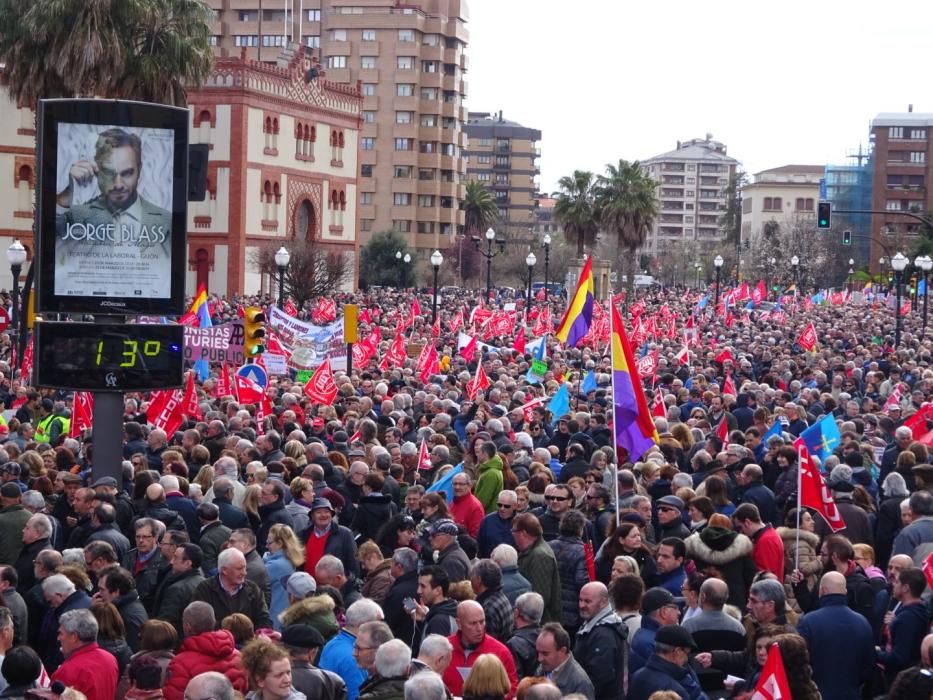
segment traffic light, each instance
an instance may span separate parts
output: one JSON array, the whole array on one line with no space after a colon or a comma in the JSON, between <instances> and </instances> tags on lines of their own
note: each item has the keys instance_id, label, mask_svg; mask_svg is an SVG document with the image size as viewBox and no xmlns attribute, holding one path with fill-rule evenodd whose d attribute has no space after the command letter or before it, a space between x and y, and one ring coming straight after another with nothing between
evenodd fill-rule
<instances>
[{"instance_id":1,"label":"traffic light","mask_svg":"<svg viewBox=\"0 0 933 700\"><path fill-rule=\"evenodd\" d=\"M818 213L817 220L818 228L823 229L827 229L831 228L831 216L832 206L830 202L818 202Z\"/></svg>"},{"instance_id":2,"label":"traffic light","mask_svg":"<svg viewBox=\"0 0 933 700\"><path fill-rule=\"evenodd\" d=\"M261 308L257 307L247 307L244 312L244 353L247 359L254 358L264 352L265 348L264 344L266 333L265 327L266 317Z\"/></svg>"},{"instance_id":3,"label":"traffic light","mask_svg":"<svg viewBox=\"0 0 933 700\"><path fill-rule=\"evenodd\" d=\"M847 246L851 245L852 239L852 234L850 230L844 230L843 233L842 243Z\"/></svg>"}]
</instances>

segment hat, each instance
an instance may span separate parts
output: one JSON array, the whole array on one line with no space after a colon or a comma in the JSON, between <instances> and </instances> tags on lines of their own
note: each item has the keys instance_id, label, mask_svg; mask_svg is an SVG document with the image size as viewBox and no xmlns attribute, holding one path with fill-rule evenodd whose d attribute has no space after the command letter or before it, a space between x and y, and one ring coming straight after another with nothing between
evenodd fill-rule
<instances>
[{"instance_id":1,"label":"hat","mask_svg":"<svg viewBox=\"0 0 933 700\"><path fill-rule=\"evenodd\" d=\"M284 645L298 649L309 649L320 648L324 646L325 641L321 634L313 626L306 624L293 624L285 627L281 633L281 641Z\"/></svg>"},{"instance_id":2,"label":"hat","mask_svg":"<svg viewBox=\"0 0 933 700\"><path fill-rule=\"evenodd\" d=\"M340 444L348 442L348 437L347 433L343 430L338 430L333 433L333 440L335 444Z\"/></svg>"},{"instance_id":3,"label":"hat","mask_svg":"<svg viewBox=\"0 0 933 700\"><path fill-rule=\"evenodd\" d=\"M50 399L46 398L41 401L41 407L47 411L52 411L54 408L54 402Z\"/></svg>"},{"instance_id":4,"label":"hat","mask_svg":"<svg viewBox=\"0 0 933 700\"><path fill-rule=\"evenodd\" d=\"M81 483L81 478L76 474L69 472L65 472L59 474L61 478L64 483Z\"/></svg>"},{"instance_id":5,"label":"hat","mask_svg":"<svg viewBox=\"0 0 933 700\"><path fill-rule=\"evenodd\" d=\"M647 615L667 605L675 604L674 596L667 590L663 588L655 587L647 590L642 599L641 611L643 615Z\"/></svg>"},{"instance_id":6,"label":"hat","mask_svg":"<svg viewBox=\"0 0 933 700\"><path fill-rule=\"evenodd\" d=\"M684 510L684 501L679 497L672 495L668 495L658 499L657 503L659 507L666 506L680 510Z\"/></svg>"},{"instance_id":7,"label":"hat","mask_svg":"<svg viewBox=\"0 0 933 700\"><path fill-rule=\"evenodd\" d=\"M96 488L102 486L114 488L118 487L117 481L112 477L101 477L91 484L92 488Z\"/></svg>"},{"instance_id":8,"label":"hat","mask_svg":"<svg viewBox=\"0 0 933 700\"><path fill-rule=\"evenodd\" d=\"M655 637L655 642L674 647L696 649L697 646L690 632L680 625L668 625L657 630Z\"/></svg>"},{"instance_id":9,"label":"hat","mask_svg":"<svg viewBox=\"0 0 933 700\"><path fill-rule=\"evenodd\" d=\"M325 423L324 419L321 417L315 417L312 421L312 428L320 428L324 427Z\"/></svg>"},{"instance_id":10,"label":"hat","mask_svg":"<svg viewBox=\"0 0 933 700\"><path fill-rule=\"evenodd\" d=\"M431 536L442 534L448 535L456 537L459 533L459 529L454 521L450 519L441 519L434 523L429 532Z\"/></svg>"},{"instance_id":11,"label":"hat","mask_svg":"<svg viewBox=\"0 0 933 700\"><path fill-rule=\"evenodd\" d=\"M354 449L349 450L347 457L365 457L367 452L361 448L354 448Z\"/></svg>"},{"instance_id":12,"label":"hat","mask_svg":"<svg viewBox=\"0 0 933 700\"><path fill-rule=\"evenodd\" d=\"M506 415L506 411L505 408L499 405L494 405L491 412L494 416L500 418Z\"/></svg>"},{"instance_id":13,"label":"hat","mask_svg":"<svg viewBox=\"0 0 933 700\"><path fill-rule=\"evenodd\" d=\"M498 452L503 454L507 454L514 453L514 447L510 444L504 444L498 448Z\"/></svg>"},{"instance_id":14,"label":"hat","mask_svg":"<svg viewBox=\"0 0 933 700\"><path fill-rule=\"evenodd\" d=\"M332 513L335 512L333 507L331 503L328 499L324 498L315 498L312 503L310 510L311 511L324 508L330 510Z\"/></svg>"},{"instance_id":15,"label":"hat","mask_svg":"<svg viewBox=\"0 0 933 700\"><path fill-rule=\"evenodd\" d=\"M315 579L309 574L305 572L295 572L289 576L286 585L287 592L295 598L303 599L315 593L317 587Z\"/></svg>"},{"instance_id":16,"label":"hat","mask_svg":"<svg viewBox=\"0 0 933 700\"><path fill-rule=\"evenodd\" d=\"M10 474L18 477L21 473L21 467L17 462L9 461L0 466L0 473L6 474Z\"/></svg>"},{"instance_id":17,"label":"hat","mask_svg":"<svg viewBox=\"0 0 933 700\"><path fill-rule=\"evenodd\" d=\"M852 468L846 465L838 465L831 471L826 485L832 490L842 492L850 492L854 490L854 486L852 483Z\"/></svg>"}]
</instances>

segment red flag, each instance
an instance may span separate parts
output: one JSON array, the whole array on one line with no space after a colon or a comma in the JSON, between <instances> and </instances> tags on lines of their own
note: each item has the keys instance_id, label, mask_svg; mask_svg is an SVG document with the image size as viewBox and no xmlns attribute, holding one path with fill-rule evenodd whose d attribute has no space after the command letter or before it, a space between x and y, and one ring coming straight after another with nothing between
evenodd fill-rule
<instances>
[{"instance_id":1,"label":"red flag","mask_svg":"<svg viewBox=\"0 0 933 700\"><path fill-rule=\"evenodd\" d=\"M490 386L490 382L481 363L479 363L475 377L468 382L466 386L467 394L470 400L474 400L479 393Z\"/></svg>"},{"instance_id":2,"label":"red flag","mask_svg":"<svg viewBox=\"0 0 933 700\"><path fill-rule=\"evenodd\" d=\"M436 338L441 335L441 330L440 317L441 316L437 315L433 324L431 333L432 337Z\"/></svg>"},{"instance_id":3,"label":"red flag","mask_svg":"<svg viewBox=\"0 0 933 700\"><path fill-rule=\"evenodd\" d=\"M476 336L473 336L467 344L460 351L461 356L468 362L471 362L474 356L477 349L477 343Z\"/></svg>"},{"instance_id":4,"label":"red flag","mask_svg":"<svg viewBox=\"0 0 933 700\"><path fill-rule=\"evenodd\" d=\"M217 398L221 398L234 395L234 389L230 378L232 374L228 364L226 362L221 368L219 375L216 381L214 394Z\"/></svg>"},{"instance_id":5,"label":"red flag","mask_svg":"<svg viewBox=\"0 0 933 700\"><path fill-rule=\"evenodd\" d=\"M172 436L180 427L183 421L182 396L181 392L176 390L170 390L166 392L168 394L167 399L162 406L161 410L156 414L147 416L156 428L163 430L168 436Z\"/></svg>"},{"instance_id":6,"label":"red flag","mask_svg":"<svg viewBox=\"0 0 933 700\"><path fill-rule=\"evenodd\" d=\"M667 419L667 410L666 405L660 397L655 401L652 411L653 416L662 418Z\"/></svg>"},{"instance_id":7,"label":"red flag","mask_svg":"<svg viewBox=\"0 0 933 700\"><path fill-rule=\"evenodd\" d=\"M33 336L31 334L30 336L23 354L21 366L21 373L25 382L28 382L33 370L34 354Z\"/></svg>"},{"instance_id":8,"label":"red flag","mask_svg":"<svg viewBox=\"0 0 933 700\"><path fill-rule=\"evenodd\" d=\"M411 312L412 316L420 316L422 312L417 297L415 297L411 305Z\"/></svg>"},{"instance_id":9,"label":"red flag","mask_svg":"<svg viewBox=\"0 0 933 700\"><path fill-rule=\"evenodd\" d=\"M263 394L262 388L251 379L240 375L235 375L234 380L234 385L236 392L238 402L242 404L255 404L262 400Z\"/></svg>"},{"instance_id":10,"label":"red flag","mask_svg":"<svg viewBox=\"0 0 933 700\"><path fill-rule=\"evenodd\" d=\"M689 360L689 352L688 348L685 344L681 349L681 350L676 353L674 357L682 364L688 364Z\"/></svg>"},{"instance_id":11,"label":"red flag","mask_svg":"<svg viewBox=\"0 0 933 700\"><path fill-rule=\"evenodd\" d=\"M585 562L589 578L591 582L595 582L597 580L595 566L595 555L592 541L588 540L583 545Z\"/></svg>"},{"instance_id":12,"label":"red flag","mask_svg":"<svg viewBox=\"0 0 933 700\"><path fill-rule=\"evenodd\" d=\"M536 319L532 331L533 335L538 336L546 335L550 333L552 329L550 308L546 305Z\"/></svg>"},{"instance_id":13,"label":"red flag","mask_svg":"<svg viewBox=\"0 0 933 700\"><path fill-rule=\"evenodd\" d=\"M907 299L901 306L899 312L899 316L908 316L911 312L911 301Z\"/></svg>"},{"instance_id":14,"label":"red flag","mask_svg":"<svg viewBox=\"0 0 933 700\"><path fill-rule=\"evenodd\" d=\"M372 317L369 309L362 309L358 315L358 322L372 324Z\"/></svg>"},{"instance_id":15,"label":"red flag","mask_svg":"<svg viewBox=\"0 0 933 700\"><path fill-rule=\"evenodd\" d=\"M196 420L201 420L202 416L199 403L198 403L193 371L189 371L185 390L182 403L182 409L185 415Z\"/></svg>"},{"instance_id":16,"label":"red flag","mask_svg":"<svg viewBox=\"0 0 933 700\"><path fill-rule=\"evenodd\" d=\"M891 392L883 407L883 411L887 413L896 408L900 407L902 396L901 384L897 383Z\"/></svg>"},{"instance_id":17,"label":"red flag","mask_svg":"<svg viewBox=\"0 0 933 700\"><path fill-rule=\"evenodd\" d=\"M348 444L352 444L358 441L362 438L360 429L357 429L349 439Z\"/></svg>"},{"instance_id":18,"label":"red flag","mask_svg":"<svg viewBox=\"0 0 933 700\"><path fill-rule=\"evenodd\" d=\"M933 407L929 404L924 404L920 410L913 414L904 421L903 425L910 428L914 439L916 440L925 435L929 432L928 421L933 420Z\"/></svg>"},{"instance_id":19,"label":"red flag","mask_svg":"<svg viewBox=\"0 0 933 700\"><path fill-rule=\"evenodd\" d=\"M69 437L76 438L82 435L83 431L92 427L93 405L93 394L90 392L75 392L74 399L74 408L69 431Z\"/></svg>"},{"instance_id":20,"label":"red flag","mask_svg":"<svg viewBox=\"0 0 933 700\"><path fill-rule=\"evenodd\" d=\"M728 422L724 416L716 427L715 432L716 436L720 438L723 444L724 449L729 443L728 436L729 432L728 427Z\"/></svg>"},{"instance_id":21,"label":"red flag","mask_svg":"<svg viewBox=\"0 0 933 700\"><path fill-rule=\"evenodd\" d=\"M826 486L822 476L811 460L807 447L802 438L797 438L793 444L798 454L798 467L800 471L800 493L798 497L801 506L810 508L817 511L824 519L829 527L835 532L845 528L846 524L837 507L830 491Z\"/></svg>"},{"instance_id":22,"label":"red flag","mask_svg":"<svg viewBox=\"0 0 933 700\"><path fill-rule=\"evenodd\" d=\"M463 318L463 314L462 310L458 310L458 311L450 321L450 329L451 333L456 333L462 327L464 322Z\"/></svg>"},{"instance_id":23,"label":"red flag","mask_svg":"<svg viewBox=\"0 0 933 700\"><path fill-rule=\"evenodd\" d=\"M541 301L545 301L546 299L546 295L544 287L543 287L538 290L538 291L535 296L536 300Z\"/></svg>"},{"instance_id":24,"label":"red flag","mask_svg":"<svg viewBox=\"0 0 933 700\"><path fill-rule=\"evenodd\" d=\"M732 379L731 374L727 374L725 380L723 384L722 393L724 395L730 394L737 397L737 391L733 380Z\"/></svg>"},{"instance_id":25,"label":"red flag","mask_svg":"<svg viewBox=\"0 0 933 700\"><path fill-rule=\"evenodd\" d=\"M431 462L429 453L426 442L423 438L419 447L418 467L419 470L430 470L433 466Z\"/></svg>"},{"instance_id":26,"label":"red flag","mask_svg":"<svg viewBox=\"0 0 933 700\"><path fill-rule=\"evenodd\" d=\"M815 349L817 342L817 336L814 325L811 321L805 328L798 339L797 342L805 351L810 352Z\"/></svg>"},{"instance_id":27,"label":"red flag","mask_svg":"<svg viewBox=\"0 0 933 700\"><path fill-rule=\"evenodd\" d=\"M639 375L642 378L652 377L656 374L659 362L659 350L655 350L638 359L636 363Z\"/></svg>"},{"instance_id":28,"label":"red flag","mask_svg":"<svg viewBox=\"0 0 933 700\"><path fill-rule=\"evenodd\" d=\"M929 586L933 587L933 552L931 552L924 561L922 568L924 574L926 578L928 585Z\"/></svg>"},{"instance_id":29,"label":"red flag","mask_svg":"<svg viewBox=\"0 0 933 700\"><path fill-rule=\"evenodd\" d=\"M335 398L338 390L334 380L333 373L329 359L325 359L317 369L305 386L304 393L315 402L326 405L331 405Z\"/></svg>"},{"instance_id":30,"label":"red flag","mask_svg":"<svg viewBox=\"0 0 933 700\"><path fill-rule=\"evenodd\" d=\"M515 338L513 344L513 348L520 354L525 354L526 344L524 326L520 326L517 334Z\"/></svg>"},{"instance_id":31,"label":"red flag","mask_svg":"<svg viewBox=\"0 0 933 700\"><path fill-rule=\"evenodd\" d=\"M285 313L292 317L297 317L298 310L290 298L285 302L284 309Z\"/></svg>"},{"instance_id":32,"label":"red flag","mask_svg":"<svg viewBox=\"0 0 933 700\"><path fill-rule=\"evenodd\" d=\"M753 696L753 700L792 700L792 697L783 662L778 644L774 643L769 650L767 660L763 668Z\"/></svg>"},{"instance_id":33,"label":"red flag","mask_svg":"<svg viewBox=\"0 0 933 700\"><path fill-rule=\"evenodd\" d=\"M161 413L175 391L168 388L164 390L156 391L151 394L149 403L146 409L146 413L150 422L153 422L153 417Z\"/></svg>"},{"instance_id":34,"label":"red flag","mask_svg":"<svg viewBox=\"0 0 933 700\"><path fill-rule=\"evenodd\" d=\"M715 357L714 361L720 364L723 364L727 361L734 363L735 361L730 349L726 348Z\"/></svg>"},{"instance_id":35,"label":"red flag","mask_svg":"<svg viewBox=\"0 0 933 700\"><path fill-rule=\"evenodd\" d=\"M432 375L439 373L439 357L435 346L432 342L428 342L419 358L418 373L422 382L427 383Z\"/></svg>"},{"instance_id":36,"label":"red flag","mask_svg":"<svg viewBox=\"0 0 933 700\"><path fill-rule=\"evenodd\" d=\"M401 332L396 332L395 337L386 354L380 364L380 368L384 371L391 366L401 367L407 357L405 345L404 336Z\"/></svg>"}]
</instances>

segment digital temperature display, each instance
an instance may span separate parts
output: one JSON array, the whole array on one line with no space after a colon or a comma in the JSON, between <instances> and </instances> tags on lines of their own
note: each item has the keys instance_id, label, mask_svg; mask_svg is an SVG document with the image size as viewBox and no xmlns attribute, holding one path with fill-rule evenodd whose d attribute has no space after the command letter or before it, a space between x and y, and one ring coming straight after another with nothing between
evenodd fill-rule
<instances>
[{"instance_id":1,"label":"digital temperature display","mask_svg":"<svg viewBox=\"0 0 933 700\"><path fill-rule=\"evenodd\" d=\"M184 327L175 325L62 323L54 322L37 322L36 329L35 385L39 386L88 391L105 391L120 392L181 387L183 378L183 361Z\"/></svg>"}]
</instances>

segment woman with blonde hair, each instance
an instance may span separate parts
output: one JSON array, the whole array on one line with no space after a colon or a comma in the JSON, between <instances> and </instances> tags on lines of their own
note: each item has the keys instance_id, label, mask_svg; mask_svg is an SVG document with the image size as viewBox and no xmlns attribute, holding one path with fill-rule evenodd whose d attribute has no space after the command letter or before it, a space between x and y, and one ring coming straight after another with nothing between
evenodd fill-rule
<instances>
[{"instance_id":1,"label":"woman with blonde hair","mask_svg":"<svg viewBox=\"0 0 933 700\"><path fill-rule=\"evenodd\" d=\"M212 488L214 477L214 470L213 466L205 465L198 470L197 474L191 482L200 486L203 493L205 493Z\"/></svg>"},{"instance_id":2,"label":"woman with blonde hair","mask_svg":"<svg viewBox=\"0 0 933 700\"><path fill-rule=\"evenodd\" d=\"M24 473L33 478L47 475L47 469L43 460L39 453L33 450L27 450L20 455L17 461L21 466Z\"/></svg>"},{"instance_id":3,"label":"woman with blonde hair","mask_svg":"<svg viewBox=\"0 0 933 700\"><path fill-rule=\"evenodd\" d=\"M305 452L304 445L299 440L288 440L283 447L283 453L288 457L290 457L295 460L297 466L301 469L307 464L307 460Z\"/></svg>"},{"instance_id":4,"label":"woman with blonde hair","mask_svg":"<svg viewBox=\"0 0 933 700\"><path fill-rule=\"evenodd\" d=\"M291 662L288 650L265 638L256 638L247 644L242 651L240 661L246 673L251 690L246 696L246 700L305 700L304 694L297 691L292 685Z\"/></svg>"},{"instance_id":5,"label":"woman with blonde hair","mask_svg":"<svg viewBox=\"0 0 933 700\"><path fill-rule=\"evenodd\" d=\"M247 516L251 528L254 532L259 530L261 519L258 511L260 506L261 486L255 483L251 483L245 487L242 507Z\"/></svg>"},{"instance_id":6,"label":"woman with blonde hair","mask_svg":"<svg viewBox=\"0 0 933 700\"><path fill-rule=\"evenodd\" d=\"M492 654L482 654L476 660L470 669L464 682L462 694L463 700L504 700L511 690L511 685L505 667L498 657Z\"/></svg>"},{"instance_id":7,"label":"woman with blonde hair","mask_svg":"<svg viewBox=\"0 0 933 700\"><path fill-rule=\"evenodd\" d=\"M288 606L288 596L285 586L288 577L303 565L305 558L305 553L292 528L287 525L279 523L274 525L269 529L265 544L266 551L262 558L269 576L271 590L271 601L269 607L269 613L275 629L280 629L279 616Z\"/></svg>"}]
</instances>

